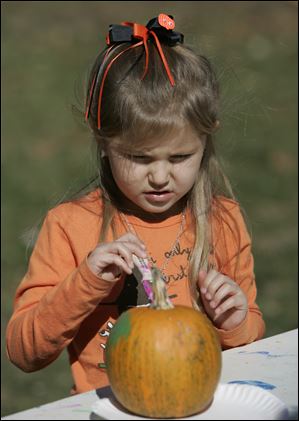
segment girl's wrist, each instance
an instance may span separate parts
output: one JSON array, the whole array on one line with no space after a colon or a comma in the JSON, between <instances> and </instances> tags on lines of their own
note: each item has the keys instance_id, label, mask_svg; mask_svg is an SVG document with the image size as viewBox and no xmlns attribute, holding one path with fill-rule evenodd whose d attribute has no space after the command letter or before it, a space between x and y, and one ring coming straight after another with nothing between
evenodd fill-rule
<instances>
[{"instance_id":1,"label":"girl's wrist","mask_svg":"<svg viewBox=\"0 0 299 421\"><path fill-rule=\"evenodd\" d=\"M96 265L94 265L94 264L91 257L92 253L91 251L88 255L86 260L87 264L87 265L90 270L95 276L99 277L99 275Z\"/></svg>"}]
</instances>

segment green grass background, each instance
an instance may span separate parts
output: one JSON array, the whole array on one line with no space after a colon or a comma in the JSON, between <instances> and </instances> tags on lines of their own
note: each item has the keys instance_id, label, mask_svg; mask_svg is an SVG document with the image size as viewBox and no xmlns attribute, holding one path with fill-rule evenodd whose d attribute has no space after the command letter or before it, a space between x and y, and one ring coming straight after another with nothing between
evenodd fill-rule
<instances>
[{"instance_id":1,"label":"green grass background","mask_svg":"<svg viewBox=\"0 0 299 421\"><path fill-rule=\"evenodd\" d=\"M125 20L145 23L160 12L174 14L178 30L184 33L186 42L208 56L217 68L222 86L221 129L217 136L217 146L223 157L223 163L241 203L246 211L252 236L258 292L258 302L263 311L267 326L266 337L297 327L297 117L297 2L279 1L211 2L123 2L5 1L1 4L2 36L2 279L1 355L2 363L2 416L68 396L71 383L68 360L65 351L53 364L39 372L27 374L19 370L8 361L5 352L5 329L12 310L14 293L26 270L30 249L26 248L32 228L36 231L48 208L54 206L65 194L82 186L92 170L90 139L89 131L71 111L71 105L78 103L76 91L81 96L87 70L97 54L104 46L104 38L110 23L118 23Z\"/></svg>"}]
</instances>

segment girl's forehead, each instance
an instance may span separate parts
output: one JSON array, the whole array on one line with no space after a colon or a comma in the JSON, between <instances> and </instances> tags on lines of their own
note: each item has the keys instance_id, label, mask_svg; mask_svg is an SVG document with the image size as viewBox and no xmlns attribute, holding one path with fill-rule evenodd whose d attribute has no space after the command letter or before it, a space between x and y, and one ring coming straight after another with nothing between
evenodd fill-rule
<instances>
[{"instance_id":1,"label":"girl's forehead","mask_svg":"<svg viewBox=\"0 0 299 421\"><path fill-rule=\"evenodd\" d=\"M189 125L184 128L163 134L157 137L153 136L149 138L138 138L138 135L133 141L125 137L116 137L108 142L112 148L124 150L148 152L149 153L155 150L166 150L166 149L175 151L195 149L201 146L205 140L205 135L196 133Z\"/></svg>"}]
</instances>

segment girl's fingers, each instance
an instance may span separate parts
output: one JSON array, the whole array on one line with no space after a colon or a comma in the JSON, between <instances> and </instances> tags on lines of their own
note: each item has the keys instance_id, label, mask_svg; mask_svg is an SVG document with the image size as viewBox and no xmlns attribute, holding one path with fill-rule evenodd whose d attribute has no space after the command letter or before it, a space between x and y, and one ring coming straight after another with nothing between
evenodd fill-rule
<instances>
[{"instance_id":1,"label":"girl's fingers","mask_svg":"<svg viewBox=\"0 0 299 421\"><path fill-rule=\"evenodd\" d=\"M215 313L214 320L220 316L222 314L232 308L235 307L235 301L233 297L230 297L222 303L215 309L214 310Z\"/></svg>"},{"instance_id":2,"label":"girl's fingers","mask_svg":"<svg viewBox=\"0 0 299 421\"><path fill-rule=\"evenodd\" d=\"M237 296L232 296L220 304L217 308L214 309L215 315L214 320L224 313L233 308L235 308L239 310L247 311L247 306L243 301L241 297Z\"/></svg>"},{"instance_id":3,"label":"girl's fingers","mask_svg":"<svg viewBox=\"0 0 299 421\"><path fill-rule=\"evenodd\" d=\"M207 272L205 270L200 270L199 272L198 283L199 289L203 284L207 275Z\"/></svg>"},{"instance_id":4,"label":"girl's fingers","mask_svg":"<svg viewBox=\"0 0 299 421\"><path fill-rule=\"evenodd\" d=\"M212 299L218 290L223 284L231 282L231 283L234 281L232 281L226 276L217 272L216 273L213 278L212 277L209 283L205 289L205 294L207 299Z\"/></svg>"},{"instance_id":5,"label":"girl's fingers","mask_svg":"<svg viewBox=\"0 0 299 421\"><path fill-rule=\"evenodd\" d=\"M146 253L142 250L141 251L140 247L135 244L133 244L128 242L124 242L126 243L116 241L114 242L109 244L106 250L106 252L110 252L110 253L119 255L126 261L129 266L133 268L134 264L133 261L132 254L135 254L141 257L146 257Z\"/></svg>"},{"instance_id":6,"label":"girl's fingers","mask_svg":"<svg viewBox=\"0 0 299 421\"><path fill-rule=\"evenodd\" d=\"M127 248L130 252L139 256L140 257L146 258L147 255L145 249L146 251L145 245L138 240L135 236L132 237L138 241L130 241L130 238L123 236L117 240L113 243L110 244L113 245L117 245L121 244Z\"/></svg>"},{"instance_id":7,"label":"girl's fingers","mask_svg":"<svg viewBox=\"0 0 299 421\"><path fill-rule=\"evenodd\" d=\"M116 267L128 274L132 274L132 270L134 266L133 258L133 254L139 257L146 258L145 246L142 243L136 236L130 233L126 233L116 241L98 245L93 252L89 254L88 259L89 266L94 273L98 275L103 273L108 270L114 274L116 271ZM108 267L112 265L109 269Z\"/></svg>"},{"instance_id":8,"label":"girl's fingers","mask_svg":"<svg viewBox=\"0 0 299 421\"><path fill-rule=\"evenodd\" d=\"M209 271L205 277L201 276L199 277L200 287L201 292L204 294L206 293L209 287L209 286L215 277L217 277L218 274L219 276L219 272L216 271L213 269ZM202 274L203 275L203 271L202 272L201 270Z\"/></svg>"},{"instance_id":9,"label":"girl's fingers","mask_svg":"<svg viewBox=\"0 0 299 421\"><path fill-rule=\"evenodd\" d=\"M129 267L133 268L132 252L131 251L128 247L121 243L114 242L116 243L112 243L110 248L109 251L111 254L120 256L123 260L124 259Z\"/></svg>"},{"instance_id":10,"label":"girl's fingers","mask_svg":"<svg viewBox=\"0 0 299 421\"><path fill-rule=\"evenodd\" d=\"M212 298L210 303L211 305L211 307L215 308L226 296L231 295L229 296L234 295L238 293L238 290L235 285L234 285L227 283L224 282L219 288L216 292Z\"/></svg>"},{"instance_id":11,"label":"girl's fingers","mask_svg":"<svg viewBox=\"0 0 299 421\"><path fill-rule=\"evenodd\" d=\"M239 285L227 276L212 269L207 273L203 271L200 271L198 279L198 284L201 294L202 303L208 315L219 328L227 330L231 329L238 325L246 316L248 305L246 296L243 292Z\"/></svg>"},{"instance_id":12,"label":"girl's fingers","mask_svg":"<svg viewBox=\"0 0 299 421\"><path fill-rule=\"evenodd\" d=\"M102 264L103 268L108 267L106 266L114 265L118 267L123 271L124 271L128 274L132 274L132 270L130 266L120 255L114 254L111 253L104 256L103 257L103 262Z\"/></svg>"},{"instance_id":13,"label":"girl's fingers","mask_svg":"<svg viewBox=\"0 0 299 421\"><path fill-rule=\"evenodd\" d=\"M135 254L139 256L140 257L146 258L147 256L145 249L144 249L139 245L128 242L121 243L130 250L131 254Z\"/></svg>"}]
</instances>

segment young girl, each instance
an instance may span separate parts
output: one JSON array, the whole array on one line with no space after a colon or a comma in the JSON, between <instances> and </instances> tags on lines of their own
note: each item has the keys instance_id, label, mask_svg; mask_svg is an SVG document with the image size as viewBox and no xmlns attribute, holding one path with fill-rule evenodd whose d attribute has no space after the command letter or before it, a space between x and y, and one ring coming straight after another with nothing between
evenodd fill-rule
<instances>
[{"instance_id":1,"label":"young girl","mask_svg":"<svg viewBox=\"0 0 299 421\"><path fill-rule=\"evenodd\" d=\"M161 270L167 284L168 295L174 304L191 306L207 314L219 335L223 349L238 346L260 339L265 331L261 312L256 303L256 288L251 243L239 206L217 161L213 144L213 135L219 125L218 116L219 90L217 80L208 60L183 45L183 34L174 31L175 24L171 16L161 14L145 26L126 22L120 25L111 25L107 37L107 47L97 58L91 72L87 94L85 117L91 127L98 150L98 184L80 199L61 204L48 212L31 257L28 271L17 290L13 314L7 328L7 353L13 363L26 372L36 371L50 364L67 347L74 381L73 394L108 385L104 362L105 342L119 314L132 306L148 304L148 299L140 283L133 273L134 259L142 257Z\"/></svg>"}]
</instances>

